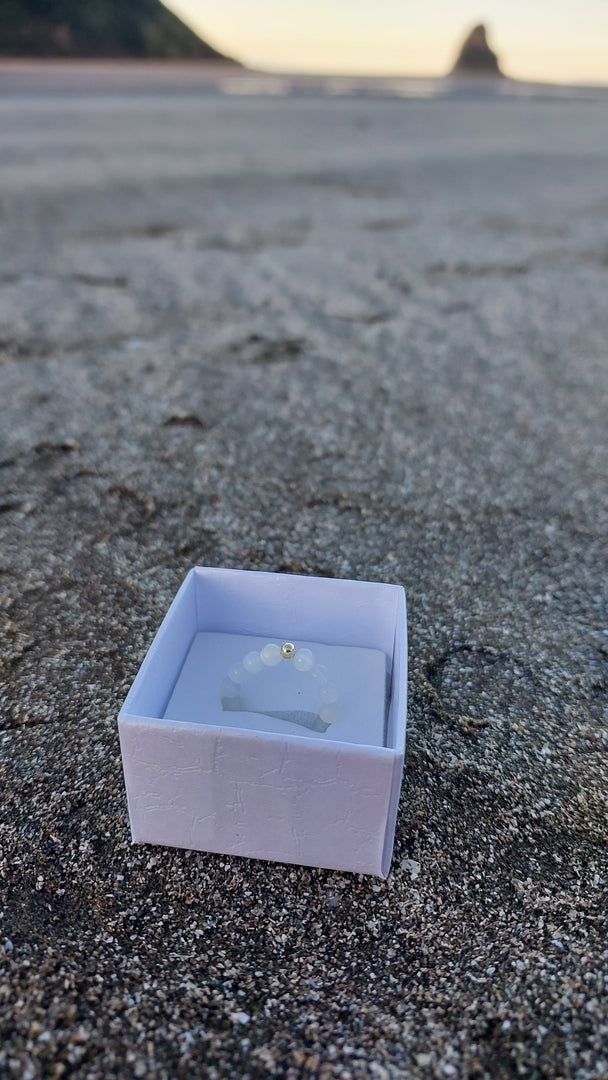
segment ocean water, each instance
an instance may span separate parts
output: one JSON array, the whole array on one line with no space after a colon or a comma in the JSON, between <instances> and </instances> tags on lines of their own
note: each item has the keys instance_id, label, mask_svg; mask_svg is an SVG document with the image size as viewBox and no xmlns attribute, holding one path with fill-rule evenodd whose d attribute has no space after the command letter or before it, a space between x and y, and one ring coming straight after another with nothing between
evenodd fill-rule
<instances>
[{"instance_id":1,"label":"ocean water","mask_svg":"<svg viewBox=\"0 0 608 1080\"><path fill-rule=\"evenodd\" d=\"M285 74L242 73L237 76L219 78L217 86L219 92L225 94L292 96L314 95L365 98L446 99L484 99L496 101L504 100L595 101L608 103L608 86L530 83L507 79L464 78L458 77L426 78L401 77L383 78L332 76L307 77Z\"/></svg>"},{"instance_id":2,"label":"ocean water","mask_svg":"<svg viewBox=\"0 0 608 1080\"><path fill-rule=\"evenodd\" d=\"M223 65L182 63L73 61L67 62L0 61L0 100L17 95L125 93L144 94L180 94L287 98L285 97L430 100L542 101L559 102L575 101L608 104L608 86L531 83L508 79L447 77L441 78L330 76L259 72Z\"/></svg>"}]
</instances>

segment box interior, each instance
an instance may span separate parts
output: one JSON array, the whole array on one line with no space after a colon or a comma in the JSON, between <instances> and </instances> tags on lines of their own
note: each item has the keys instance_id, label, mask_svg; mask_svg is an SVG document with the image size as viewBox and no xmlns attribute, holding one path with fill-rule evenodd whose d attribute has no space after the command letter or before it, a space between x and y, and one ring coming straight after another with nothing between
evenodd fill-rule
<instances>
[{"instance_id":1,"label":"box interior","mask_svg":"<svg viewBox=\"0 0 608 1080\"><path fill-rule=\"evenodd\" d=\"M245 635L265 640L289 640L380 651L384 656L389 698L381 745L403 752L405 737L405 603L403 589L384 584L200 567L190 572L181 587L149 651L121 712L132 716L164 718L196 635L204 631L230 635ZM340 741L338 730L331 738Z\"/></svg>"}]
</instances>

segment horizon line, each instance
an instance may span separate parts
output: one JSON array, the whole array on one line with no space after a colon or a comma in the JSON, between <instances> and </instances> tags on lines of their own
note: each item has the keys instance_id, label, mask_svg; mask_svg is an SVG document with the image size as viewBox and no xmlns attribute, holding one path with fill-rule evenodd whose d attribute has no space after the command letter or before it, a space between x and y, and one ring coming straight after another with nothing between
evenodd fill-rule
<instances>
[{"instance_id":1,"label":"horizon line","mask_svg":"<svg viewBox=\"0 0 608 1080\"><path fill-rule=\"evenodd\" d=\"M599 89L608 88L608 81L551 80L514 77L504 73L500 76L473 73L467 74L450 71L440 74L394 72L390 73L350 72L322 69L314 70L270 64L264 67L251 66L235 58L221 59L127 57L89 57L85 56L55 57L13 56L0 54L0 67L8 68L13 67L56 68L61 66L72 67L79 65L102 68L112 65L122 67L130 65L140 68L153 68L202 70L206 67L218 73L225 69L233 74L310 79L345 79L380 82L402 80L435 82L452 79L456 82L486 85L510 83L528 86L562 87L576 89Z\"/></svg>"}]
</instances>

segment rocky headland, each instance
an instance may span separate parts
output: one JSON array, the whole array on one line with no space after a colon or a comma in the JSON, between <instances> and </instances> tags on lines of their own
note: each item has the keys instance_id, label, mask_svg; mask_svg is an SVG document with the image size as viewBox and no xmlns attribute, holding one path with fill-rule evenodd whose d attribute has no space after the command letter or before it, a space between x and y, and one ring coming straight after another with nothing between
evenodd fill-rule
<instances>
[{"instance_id":1,"label":"rocky headland","mask_svg":"<svg viewBox=\"0 0 608 1080\"><path fill-rule=\"evenodd\" d=\"M201 38L158 0L129 0L128 5L116 0L95 0L85 3L75 0L55 0L42 4L36 0L5 0L0 25L0 57L25 58L170 59L226 61L231 60Z\"/></svg>"},{"instance_id":2,"label":"rocky headland","mask_svg":"<svg viewBox=\"0 0 608 1080\"><path fill-rule=\"evenodd\" d=\"M462 46L452 72L453 75L475 76L480 75L500 78L504 76L499 64L498 57L488 44L486 28L482 23L473 28L466 38Z\"/></svg>"}]
</instances>

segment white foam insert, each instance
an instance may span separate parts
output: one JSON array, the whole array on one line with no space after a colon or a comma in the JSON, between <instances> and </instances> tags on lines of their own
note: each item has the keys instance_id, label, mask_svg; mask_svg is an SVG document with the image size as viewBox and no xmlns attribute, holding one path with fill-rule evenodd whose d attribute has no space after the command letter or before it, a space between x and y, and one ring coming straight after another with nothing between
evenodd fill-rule
<instances>
[{"instance_id":1,"label":"white foam insert","mask_svg":"<svg viewBox=\"0 0 608 1080\"><path fill-rule=\"evenodd\" d=\"M372 746L383 746L385 742L386 692L386 657L382 651L351 646L333 646L314 641L297 641L297 648L311 648L317 662L326 666L330 682L335 687L342 715L340 720L323 733L263 714L265 710L318 712L320 705L320 689L310 672L299 672L291 660L282 660L276 667L266 668L246 680L243 692L244 702L252 710L233 712L221 709L221 684L231 666L239 662L249 651L260 651L269 640L264 637L203 631L195 635L164 713L166 719L234 728L272 732L278 734Z\"/></svg>"}]
</instances>

